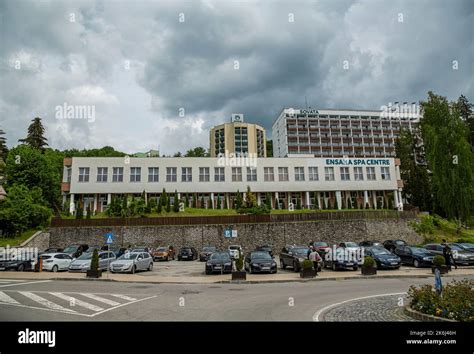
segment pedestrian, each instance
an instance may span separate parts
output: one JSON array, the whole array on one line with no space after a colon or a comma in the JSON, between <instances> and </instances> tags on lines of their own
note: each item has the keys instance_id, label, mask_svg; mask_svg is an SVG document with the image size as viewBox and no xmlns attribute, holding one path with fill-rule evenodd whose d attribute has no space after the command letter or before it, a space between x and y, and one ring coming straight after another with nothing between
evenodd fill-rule
<instances>
[{"instance_id":1,"label":"pedestrian","mask_svg":"<svg viewBox=\"0 0 474 354\"><path fill-rule=\"evenodd\" d=\"M448 245L449 252L450 264L454 265L454 266L457 271L457 266L456 261L454 255L454 253L451 247Z\"/></svg>"},{"instance_id":2,"label":"pedestrian","mask_svg":"<svg viewBox=\"0 0 474 354\"><path fill-rule=\"evenodd\" d=\"M307 253L307 259L310 259L310 255L313 250L313 246L309 246Z\"/></svg>"},{"instance_id":3,"label":"pedestrian","mask_svg":"<svg viewBox=\"0 0 474 354\"><path fill-rule=\"evenodd\" d=\"M442 245L444 246L443 249L443 257L444 255L446 265L449 271L451 270L451 249L444 239Z\"/></svg>"},{"instance_id":4,"label":"pedestrian","mask_svg":"<svg viewBox=\"0 0 474 354\"><path fill-rule=\"evenodd\" d=\"M317 277L318 269L318 264L321 258L316 250L313 248L309 256L309 259L313 262L313 266L315 270L316 275Z\"/></svg>"}]
</instances>

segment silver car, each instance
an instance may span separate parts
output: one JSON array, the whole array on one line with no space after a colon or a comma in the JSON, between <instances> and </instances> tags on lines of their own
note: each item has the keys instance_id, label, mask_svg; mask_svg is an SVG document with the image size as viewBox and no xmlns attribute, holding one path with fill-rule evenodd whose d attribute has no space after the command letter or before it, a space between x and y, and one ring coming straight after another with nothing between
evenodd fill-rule
<instances>
[{"instance_id":1,"label":"silver car","mask_svg":"<svg viewBox=\"0 0 474 354\"><path fill-rule=\"evenodd\" d=\"M110 264L109 270L113 273L118 272L124 272L133 274L137 271L142 270L147 270L152 271L153 267L153 259L151 255L147 252L126 252L116 260Z\"/></svg>"},{"instance_id":2,"label":"silver car","mask_svg":"<svg viewBox=\"0 0 474 354\"><path fill-rule=\"evenodd\" d=\"M93 252L86 252L76 259L72 261L69 267L69 271L74 272L85 272L90 269ZM115 253L108 251L98 251L99 263L99 270L107 270L108 265L113 262L116 258Z\"/></svg>"}]
</instances>

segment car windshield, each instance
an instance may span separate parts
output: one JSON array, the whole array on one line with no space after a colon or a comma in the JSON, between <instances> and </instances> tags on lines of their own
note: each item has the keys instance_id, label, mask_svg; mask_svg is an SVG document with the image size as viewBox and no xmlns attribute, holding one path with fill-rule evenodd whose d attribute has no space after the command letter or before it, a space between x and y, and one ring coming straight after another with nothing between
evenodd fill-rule
<instances>
[{"instance_id":1,"label":"car windshield","mask_svg":"<svg viewBox=\"0 0 474 354\"><path fill-rule=\"evenodd\" d=\"M270 260L273 258L268 254L270 253L264 252L254 252L252 253L251 254L251 259L266 259Z\"/></svg>"},{"instance_id":2,"label":"car windshield","mask_svg":"<svg viewBox=\"0 0 474 354\"><path fill-rule=\"evenodd\" d=\"M470 243L461 243L460 245L466 248L474 248L474 244Z\"/></svg>"},{"instance_id":3,"label":"car windshield","mask_svg":"<svg viewBox=\"0 0 474 354\"><path fill-rule=\"evenodd\" d=\"M90 260L92 257L92 252L88 252L84 253L79 257L78 256L78 260Z\"/></svg>"},{"instance_id":4,"label":"car windshield","mask_svg":"<svg viewBox=\"0 0 474 354\"><path fill-rule=\"evenodd\" d=\"M411 249L413 253L413 254L426 255L431 255L426 249L420 248L411 248Z\"/></svg>"},{"instance_id":5,"label":"car windshield","mask_svg":"<svg viewBox=\"0 0 474 354\"><path fill-rule=\"evenodd\" d=\"M216 250L216 247L212 247L213 246L209 247L203 247L203 251L210 251L212 252Z\"/></svg>"},{"instance_id":6,"label":"car windshield","mask_svg":"<svg viewBox=\"0 0 474 354\"><path fill-rule=\"evenodd\" d=\"M77 247L70 246L70 247L65 248L63 252L67 253L71 253L76 251L77 249Z\"/></svg>"},{"instance_id":7,"label":"car windshield","mask_svg":"<svg viewBox=\"0 0 474 354\"><path fill-rule=\"evenodd\" d=\"M404 241L400 240L396 240L394 243L398 245L405 245L406 243Z\"/></svg>"},{"instance_id":8,"label":"car windshield","mask_svg":"<svg viewBox=\"0 0 474 354\"><path fill-rule=\"evenodd\" d=\"M314 246L319 247L328 247L328 244L325 242L316 242L315 241Z\"/></svg>"},{"instance_id":9,"label":"car windshield","mask_svg":"<svg viewBox=\"0 0 474 354\"><path fill-rule=\"evenodd\" d=\"M308 251L308 249L306 248L300 247L302 248L293 248L289 250L293 251L293 252L298 255L302 255L306 256Z\"/></svg>"},{"instance_id":10,"label":"car windshield","mask_svg":"<svg viewBox=\"0 0 474 354\"><path fill-rule=\"evenodd\" d=\"M48 259L52 257L53 256L47 255L41 255L40 258L44 259Z\"/></svg>"},{"instance_id":11,"label":"car windshield","mask_svg":"<svg viewBox=\"0 0 474 354\"><path fill-rule=\"evenodd\" d=\"M136 259L138 257L139 253L129 253L127 252L125 253L118 258L119 260Z\"/></svg>"},{"instance_id":12,"label":"car windshield","mask_svg":"<svg viewBox=\"0 0 474 354\"><path fill-rule=\"evenodd\" d=\"M345 243L346 247L360 247L354 242L347 242Z\"/></svg>"},{"instance_id":13,"label":"car windshield","mask_svg":"<svg viewBox=\"0 0 474 354\"><path fill-rule=\"evenodd\" d=\"M224 252L218 252L220 253L215 253L211 256L211 260L226 260L226 259L230 260L230 257L228 253Z\"/></svg>"},{"instance_id":14,"label":"car windshield","mask_svg":"<svg viewBox=\"0 0 474 354\"><path fill-rule=\"evenodd\" d=\"M374 254L379 255L390 255L390 251L389 253L386 249L380 248L373 248L371 249Z\"/></svg>"}]
</instances>

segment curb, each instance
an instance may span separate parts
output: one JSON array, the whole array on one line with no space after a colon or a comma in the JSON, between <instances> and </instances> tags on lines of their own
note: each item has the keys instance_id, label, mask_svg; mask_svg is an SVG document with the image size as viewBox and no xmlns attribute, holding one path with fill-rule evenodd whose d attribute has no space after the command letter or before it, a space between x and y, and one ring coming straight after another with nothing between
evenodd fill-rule
<instances>
[{"instance_id":1,"label":"curb","mask_svg":"<svg viewBox=\"0 0 474 354\"><path fill-rule=\"evenodd\" d=\"M410 317L423 322L450 322L450 323L454 322L458 322L458 321L450 319L435 316L426 314L423 313L415 310L408 306L407 305L404 309L404 313Z\"/></svg>"}]
</instances>

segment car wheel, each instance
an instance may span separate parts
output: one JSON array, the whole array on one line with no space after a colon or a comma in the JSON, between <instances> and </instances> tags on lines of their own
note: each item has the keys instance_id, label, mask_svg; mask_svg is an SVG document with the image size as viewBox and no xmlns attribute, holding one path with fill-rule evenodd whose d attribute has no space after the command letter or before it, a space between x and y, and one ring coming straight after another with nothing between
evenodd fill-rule
<instances>
[{"instance_id":1,"label":"car wheel","mask_svg":"<svg viewBox=\"0 0 474 354\"><path fill-rule=\"evenodd\" d=\"M419 268L420 266L419 262L416 258L413 263L413 264L415 268Z\"/></svg>"},{"instance_id":2,"label":"car wheel","mask_svg":"<svg viewBox=\"0 0 474 354\"><path fill-rule=\"evenodd\" d=\"M297 261L293 261L293 268L294 272L298 272L298 266L296 262Z\"/></svg>"},{"instance_id":3,"label":"car wheel","mask_svg":"<svg viewBox=\"0 0 474 354\"><path fill-rule=\"evenodd\" d=\"M20 272L24 271L24 267L25 268L23 264L21 264L17 267L17 271L21 271Z\"/></svg>"},{"instance_id":4,"label":"car wheel","mask_svg":"<svg viewBox=\"0 0 474 354\"><path fill-rule=\"evenodd\" d=\"M354 266L353 269L355 271L357 271L358 270L358 266Z\"/></svg>"},{"instance_id":5,"label":"car wheel","mask_svg":"<svg viewBox=\"0 0 474 354\"><path fill-rule=\"evenodd\" d=\"M136 270L136 265L133 265L132 269L131 270L131 274L135 274Z\"/></svg>"},{"instance_id":6,"label":"car wheel","mask_svg":"<svg viewBox=\"0 0 474 354\"><path fill-rule=\"evenodd\" d=\"M280 260L280 268L285 269L286 269L286 265L285 265L283 260Z\"/></svg>"},{"instance_id":7,"label":"car wheel","mask_svg":"<svg viewBox=\"0 0 474 354\"><path fill-rule=\"evenodd\" d=\"M332 270L335 271L337 270L336 264L333 262L332 265Z\"/></svg>"},{"instance_id":8,"label":"car wheel","mask_svg":"<svg viewBox=\"0 0 474 354\"><path fill-rule=\"evenodd\" d=\"M253 274L253 270L251 266L249 266L249 273L252 274Z\"/></svg>"},{"instance_id":9,"label":"car wheel","mask_svg":"<svg viewBox=\"0 0 474 354\"><path fill-rule=\"evenodd\" d=\"M55 272L55 274L58 270L58 266L56 265L55 264L52 268L52 272Z\"/></svg>"},{"instance_id":10,"label":"car wheel","mask_svg":"<svg viewBox=\"0 0 474 354\"><path fill-rule=\"evenodd\" d=\"M205 272L206 275L209 275L210 273L210 271L206 269Z\"/></svg>"},{"instance_id":11,"label":"car wheel","mask_svg":"<svg viewBox=\"0 0 474 354\"><path fill-rule=\"evenodd\" d=\"M148 271L152 271L153 269L153 262L150 262L148 269Z\"/></svg>"}]
</instances>

